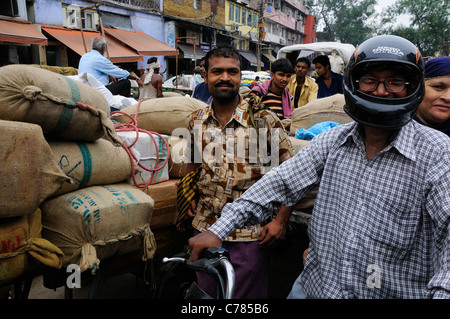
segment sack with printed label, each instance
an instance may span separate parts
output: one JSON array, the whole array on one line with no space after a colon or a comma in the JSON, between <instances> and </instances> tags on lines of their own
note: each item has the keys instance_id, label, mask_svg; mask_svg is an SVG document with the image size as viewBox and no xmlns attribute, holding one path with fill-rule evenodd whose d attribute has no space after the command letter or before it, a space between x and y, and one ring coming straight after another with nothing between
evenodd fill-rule
<instances>
[{"instance_id":1,"label":"sack with printed label","mask_svg":"<svg viewBox=\"0 0 450 319\"><path fill-rule=\"evenodd\" d=\"M42 224L41 223L41 210L38 209L34 212L25 216L4 218L0 219L0 286L13 281L20 276L28 274L36 270L41 264L58 269L62 267L63 254L61 250L49 241L41 237Z\"/></svg>"},{"instance_id":2,"label":"sack with printed label","mask_svg":"<svg viewBox=\"0 0 450 319\"><path fill-rule=\"evenodd\" d=\"M148 195L134 186L127 183L121 183L98 186L92 186L77 190L45 201L42 205L42 236L59 247L64 252L64 265L72 264L78 264L82 272L89 269L93 272L99 267L101 260L114 255L121 255L132 252L141 252L143 260L153 259L156 248L154 237L149 225L153 215L154 200Z\"/></svg>"},{"instance_id":3,"label":"sack with printed label","mask_svg":"<svg viewBox=\"0 0 450 319\"><path fill-rule=\"evenodd\" d=\"M24 65L8 65L0 68L0 119L32 123L40 125L46 137L65 140L91 142L104 136L120 146L120 142L115 133L115 129L109 115L110 109L108 102L102 94L94 88L65 76L46 70Z\"/></svg>"}]
</instances>

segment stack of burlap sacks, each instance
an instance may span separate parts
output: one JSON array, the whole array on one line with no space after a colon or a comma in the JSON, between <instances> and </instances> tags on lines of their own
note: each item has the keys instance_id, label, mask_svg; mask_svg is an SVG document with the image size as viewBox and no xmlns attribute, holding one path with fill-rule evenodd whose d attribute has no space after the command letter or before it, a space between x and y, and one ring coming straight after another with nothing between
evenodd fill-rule
<instances>
[{"instance_id":1,"label":"stack of burlap sacks","mask_svg":"<svg viewBox=\"0 0 450 319\"><path fill-rule=\"evenodd\" d=\"M0 155L2 159L0 170L2 181L0 188L0 284L11 281L43 264L57 269L70 264L79 264L81 271L98 269L102 259L137 251L142 252L142 260L152 259L157 247L151 227L164 227L165 223L155 219L155 211L162 205L162 210L167 209L166 199L174 197L170 209L176 207L176 187L169 197L165 188L155 184L144 189L131 184L132 169L135 165L124 147L109 114L110 108L102 93L84 84L47 70L21 65L11 65L0 68ZM164 199L163 203L153 197Z\"/></svg>"},{"instance_id":2,"label":"stack of burlap sacks","mask_svg":"<svg viewBox=\"0 0 450 319\"><path fill-rule=\"evenodd\" d=\"M158 183L142 189L145 192L155 199L154 216L152 220L152 230L174 225L178 216L177 207L177 184L187 173L187 168L189 161L186 151L190 138L187 134L182 134L188 132L188 126L191 116L194 111L207 106L206 104L199 100L190 97L186 97L174 92L164 92L165 97L156 99L144 100L138 105L130 106L121 110L122 113L113 113L112 120L118 123L125 124L130 122L130 118L125 115L126 114L136 119L138 129L159 133L168 143L170 150L170 155L167 164L167 172L158 175ZM146 181L138 180L142 185ZM165 160L162 157L160 161Z\"/></svg>"}]
</instances>

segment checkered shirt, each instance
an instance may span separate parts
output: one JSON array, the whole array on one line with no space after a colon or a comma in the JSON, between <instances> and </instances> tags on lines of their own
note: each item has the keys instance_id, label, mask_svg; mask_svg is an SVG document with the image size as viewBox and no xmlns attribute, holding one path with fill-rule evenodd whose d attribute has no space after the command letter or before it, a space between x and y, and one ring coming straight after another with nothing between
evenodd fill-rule
<instances>
[{"instance_id":1,"label":"checkered shirt","mask_svg":"<svg viewBox=\"0 0 450 319\"><path fill-rule=\"evenodd\" d=\"M287 206L293 205L316 185L320 184L308 231L310 245L305 267L301 277L301 284L308 298L450 298L450 139L440 132L411 121L390 141L390 145L369 161L366 157L364 142L358 124L354 122L336 127L321 134L295 156L267 174L233 203L225 206L221 218L209 229L221 238L234 228L266 218L274 202L279 202Z\"/></svg>"}]
</instances>

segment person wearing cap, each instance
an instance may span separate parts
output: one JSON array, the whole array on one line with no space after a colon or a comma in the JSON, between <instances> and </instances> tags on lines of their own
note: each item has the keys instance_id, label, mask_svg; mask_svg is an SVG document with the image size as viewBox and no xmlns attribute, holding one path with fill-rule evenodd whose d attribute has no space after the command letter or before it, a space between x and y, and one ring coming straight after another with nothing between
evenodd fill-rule
<instances>
[{"instance_id":1,"label":"person wearing cap","mask_svg":"<svg viewBox=\"0 0 450 319\"><path fill-rule=\"evenodd\" d=\"M140 89L139 100L152 99L159 98L163 97L162 88L162 84L163 80L161 75L159 74L160 66L160 62L156 57L152 57L148 59L146 68L141 78L143 85Z\"/></svg>"},{"instance_id":2,"label":"person wearing cap","mask_svg":"<svg viewBox=\"0 0 450 319\"><path fill-rule=\"evenodd\" d=\"M443 134L412 119L425 94L423 61L420 52L411 42L398 36L382 35L366 40L355 50L345 72L344 84L345 110L355 121L332 128L320 134L294 156L266 174L237 199L223 208L220 218L205 232L190 239L191 260L195 260L203 249L210 246L220 246L222 240L231 230L266 219L276 202L288 207L296 203L315 187L319 187L308 230L310 242L304 269L293 285L288 298L387 299L402 299L450 298L450 193L450 140Z\"/></svg>"},{"instance_id":3,"label":"person wearing cap","mask_svg":"<svg viewBox=\"0 0 450 319\"><path fill-rule=\"evenodd\" d=\"M429 126L442 132L450 136L450 56L443 56L429 60L425 65L425 85L426 91L425 98L419 106L417 113L414 119L420 123Z\"/></svg>"}]
</instances>

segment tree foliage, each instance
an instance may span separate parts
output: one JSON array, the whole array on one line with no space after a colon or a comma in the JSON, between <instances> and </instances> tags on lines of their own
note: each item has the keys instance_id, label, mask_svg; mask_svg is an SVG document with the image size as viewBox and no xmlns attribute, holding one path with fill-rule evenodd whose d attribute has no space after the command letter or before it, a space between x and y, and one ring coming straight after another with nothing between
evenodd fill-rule
<instances>
[{"instance_id":1,"label":"tree foliage","mask_svg":"<svg viewBox=\"0 0 450 319\"><path fill-rule=\"evenodd\" d=\"M331 41L340 41L357 45L376 34L393 34L401 36L413 42L421 51L424 56L443 55L449 55L450 35L450 0L398 0L391 6L383 11L380 26L375 29L368 24L369 18L374 12L374 6L378 0L309 0L308 3L318 22L325 25L325 31ZM406 15L410 17L410 24L406 26L396 23L401 15Z\"/></svg>"},{"instance_id":2,"label":"tree foliage","mask_svg":"<svg viewBox=\"0 0 450 319\"><path fill-rule=\"evenodd\" d=\"M323 22L325 26L325 30L328 34L328 38L335 41L339 41L345 43L350 43L356 46L371 36L371 28L365 23L369 15L373 13L372 7L376 2L376 0L310 0L309 5L312 9L314 15L316 16L317 20Z\"/></svg>"},{"instance_id":3,"label":"tree foliage","mask_svg":"<svg viewBox=\"0 0 450 319\"><path fill-rule=\"evenodd\" d=\"M450 29L450 0L397 0L391 8L387 12L384 17L384 21L388 25L383 32L399 35L406 38L412 42L417 46L424 56L432 56L438 54L445 55L449 55ZM406 14L410 16L411 22L409 26L398 25L392 24L400 14Z\"/></svg>"}]
</instances>

